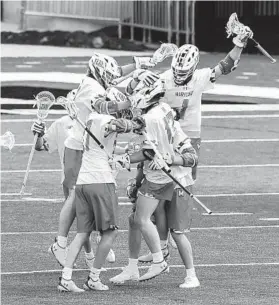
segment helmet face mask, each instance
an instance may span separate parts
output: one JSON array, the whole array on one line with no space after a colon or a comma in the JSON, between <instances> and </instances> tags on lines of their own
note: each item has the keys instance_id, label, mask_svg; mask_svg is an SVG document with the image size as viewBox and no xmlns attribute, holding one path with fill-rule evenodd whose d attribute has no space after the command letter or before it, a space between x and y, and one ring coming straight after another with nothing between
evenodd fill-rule
<instances>
[{"instance_id":1,"label":"helmet face mask","mask_svg":"<svg viewBox=\"0 0 279 305\"><path fill-rule=\"evenodd\" d=\"M188 83L192 77L193 74L198 64L199 60L199 51L197 47L193 45L186 44L179 48L175 56L173 57L172 64L171 64L174 81L177 85L182 85Z\"/></svg>"},{"instance_id":2,"label":"helmet face mask","mask_svg":"<svg viewBox=\"0 0 279 305\"><path fill-rule=\"evenodd\" d=\"M89 62L89 70L90 72L98 82L103 82L106 88L107 87L111 85L112 85L114 79L121 77L121 69L114 58L104 55L98 53L94 53Z\"/></svg>"}]
</instances>

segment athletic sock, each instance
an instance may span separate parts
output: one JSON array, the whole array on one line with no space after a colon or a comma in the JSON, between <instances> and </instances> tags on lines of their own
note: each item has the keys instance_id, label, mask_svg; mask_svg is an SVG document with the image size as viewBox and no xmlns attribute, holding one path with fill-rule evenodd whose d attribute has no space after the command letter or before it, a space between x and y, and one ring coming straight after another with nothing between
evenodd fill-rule
<instances>
[{"instance_id":1,"label":"athletic sock","mask_svg":"<svg viewBox=\"0 0 279 305\"><path fill-rule=\"evenodd\" d=\"M73 269L72 268L64 267L62 271L62 278L66 280L71 280L72 276Z\"/></svg>"},{"instance_id":2,"label":"athletic sock","mask_svg":"<svg viewBox=\"0 0 279 305\"><path fill-rule=\"evenodd\" d=\"M99 280L99 276L101 271L101 269L98 269L93 267L93 268L90 269L90 276L93 281L97 281Z\"/></svg>"},{"instance_id":3,"label":"athletic sock","mask_svg":"<svg viewBox=\"0 0 279 305\"><path fill-rule=\"evenodd\" d=\"M62 236L58 236L57 238L57 242L60 247L62 248L66 248L67 244L67 237Z\"/></svg>"},{"instance_id":4,"label":"athletic sock","mask_svg":"<svg viewBox=\"0 0 279 305\"><path fill-rule=\"evenodd\" d=\"M138 259L129 258L128 268L132 270L137 270L138 268Z\"/></svg>"},{"instance_id":5,"label":"athletic sock","mask_svg":"<svg viewBox=\"0 0 279 305\"><path fill-rule=\"evenodd\" d=\"M163 250L164 249L167 247L168 240L160 240L161 249Z\"/></svg>"},{"instance_id":6,"label":"athletic sock","mask_svg":"<svg viewBox=\"0 0 279 305\"><path fill-rule=\"evenodd\" d=\"M160 252L152 253L153 261L153 263L159 263L163 261L164 260L162 251L158 251Z\"/></svg>"},{"instance_id":7,"label":"athletic sock","mask_svg":"<svg viewBox=\"0 0 279 305\"><path fill-rule=\"evenodd\" d=\"M194 268L186 269L186 277L196 277L195 268L193 267Z\"/></svg>"},{"instance_id":8,"label":"athletic sock","mask_svg":"<svg viewBox=\"0 0 279 305\"><path fill-rule=\"evenodd\" d=\"M87 253L86 251L85 253L85 257L87 260L91 260L95 257L94 254L93 250L90 251L92 252Z\"/></svg>"}]
</instances>

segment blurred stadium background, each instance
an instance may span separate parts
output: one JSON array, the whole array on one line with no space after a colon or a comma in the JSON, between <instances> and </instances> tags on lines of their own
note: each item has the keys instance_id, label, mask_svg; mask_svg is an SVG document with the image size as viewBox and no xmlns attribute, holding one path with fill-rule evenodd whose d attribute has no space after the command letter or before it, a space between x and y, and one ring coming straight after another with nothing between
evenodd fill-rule
<instances>
[{"instance_id":1,"label":"blurred stadium background","mask_svg":"<svg viewBox=\"0 0 279 305\"><path fill-rule=\"evenodd\" d=\"M9 24L19 30L65 30L90 32L108 26L114 26L119 38L125 38L140 41L144 43L172 42L178 45L189 43L197 44L202 51L226 51L230 41L226 40L224 33L224 25L232 12L236 12L242 22L250 26L257 35L257 39L273 54L279 54L279 44L274 44L273 41L279 41L279 1L176 1L172 0L160 1L66 1L1 1L1 12L2 30ZM250 47L247 52L255 52L255 48ZM274 39L269 39L271 34Z\"/></svg>"}]
</instances>

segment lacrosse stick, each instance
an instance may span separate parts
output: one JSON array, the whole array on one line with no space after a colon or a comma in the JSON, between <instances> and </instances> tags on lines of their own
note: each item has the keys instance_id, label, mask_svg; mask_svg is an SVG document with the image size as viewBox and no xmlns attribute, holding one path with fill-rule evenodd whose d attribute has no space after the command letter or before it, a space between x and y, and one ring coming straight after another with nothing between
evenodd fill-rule
<instances>
[{"instance_id":1,"label":"lacrosse stick","mask_svg":"<svg viewBox=\"0 0 279 305\"><path fill-rule=\"evenodd\" d=\"M97 144L100 148L104 150L107 155L111 160L112 156L108 151L107 151L105 147L96 137L81 120L78 116L78 109L75 104L74 101L69 100L66 98L62 96L60 96L56 99L56 103L64 107L67 111L69 116L74 120L74 119L78 121L78 122L82 127Z\"/></svg>"},{"instance_id":2,"label":"lacrosse stick","mask_svg":"<svg viewBox=\"0 0 279 305\"><path fill-rule=\"evenodd\" d=\"M165 161L160 153L157 149L155 145L151 140L146 132L142 132L145 137L147 141L152 148L159 159L163 162L164 166L161 170L167 175L184 191L192 198L193 198L195 202L199 204L208 214L212 214L212 211L208 208L192 193L183 186L170 172L171 172L171 170ZM152 155L146 151L145 150L145 155L151 160L153 159Z\"/></svg>"},{"instance_id":3,"label":"lacrosse stick","mask_svg":"<svg viewBox=\"0 0 279 305\"><path fill-rule=\"evenodd\" d=\"M4 135L0 136L0 145L4 147L9 149L11 152L11 150L14 146L15 142L15 138L13 133L9 131L7 131Z\"/></svg>"},{"instance_id":4,"label":"lacrosse stick","mask_svg":"<svg viewBox=\"0 0 279 305\"><path fill-rule=\"evenodd\" d=\"M160 47L156 50L151 58L151 61L155 64L157 64L163 61L168 57L174 56L178 49L178 48L175 44L169 43L162 43ZM133 76L134 71L132 71L132 72L123 77L114 80L113 85L117 85L120 83Z\"/></svg>"},{"instance_id":5,"label":"lacrosse stick","mask_svg":"<svg viewBox=\"0 0 279 305\"><path fill-rule=\"evenodd\" d=\"M226 31L228 35L227 37L228 39L231 35L236 34L236 35L241 34L244 30L245 32L245 25L240 22L239 21L236 13L232 13L227 23L226 27ZM256 40L251 37L250 39L256 44L254 46L265 56L269 59L271 63L276 63L276 60L259 44Z\"/></svg>"},{"instance_id":6,"label":"lacrosse stick","mask_svg":"<svg viewBox=\"0 0 279 305\"><path fill-rule=\"evenodd\" d=\"M55 102L55 98L53 94L51 92L47 91L42 91L35 96L35 102L33 106L33 109L37 104L37 117L40 122L42 122L47 118L49 111L49 110L54 103ZM24 191L28 177L32 160L34 155L35 150L35 146L38 138L38 133L36 133L34 137L32 147L30 152L26 170L25 175L20 192L20 196L24 195Z\"/></svg>"}]
</instances>

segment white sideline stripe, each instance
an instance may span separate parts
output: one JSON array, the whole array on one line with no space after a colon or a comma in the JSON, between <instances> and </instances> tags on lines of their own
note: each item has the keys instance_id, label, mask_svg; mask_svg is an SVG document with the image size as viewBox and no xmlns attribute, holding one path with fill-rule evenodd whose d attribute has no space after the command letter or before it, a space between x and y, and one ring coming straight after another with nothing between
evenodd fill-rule
<instances>
[{"instance_id":1,"label":"white sideline stripe","mask_svg":"<svg viewBox=\"0 0 279 305\"><path fill-rule=\"evenodd\" d=\"M69 65L65 65L65 67L70 68L85 68L88 66L85 64L67 64Z\"/></svg>"},{"instance_id":2,"label":"white sideline stripe","mask_svg":"<svg viewBox=\"0 0 279 305\"><path fill-rule=\"evenodd\" d=\"M29 64L19 64L21 65L16 65L17 68L32 68L33 66Z\"/></svg>"},{"instance_id":3,"label":"white sideline stripe","mask_svg":"<svg viewBox=\"0 0 279 305\"><path fill-rule=\"evenodd\" d=\"M279 221L279 218L259 218L259 220L266 221Z\"/></svg>"},{"instance_id":4,"label":"white sideline stripe","mask_svg":"<svg viewBox=\"0 0 279 305\"><path fill-rule=\"evenodd\" d=\"M22 195L20 193L0 193L0 196L15 196ZM32 196L31 195L33 194L31 193L24 193L24 195Z\"/></svg>"},{"instance_id":5,"label":"white sideline stripe","mask_svg":"<svg viewBox=\"0 0 279 305\"><path fill-rule=\"evenodd\" d=\"M31 65L38 65L42 63L39 61L27 61L23 63L26 63L24 64Z\"/></svg>"},{"instance_id":6,"label":"white sideline stripe","mask_svg":"<svg viewBox=\"0 0 279 305\"><path fill-rule=\"evenodd\" d=\"M189 230L194 231L198 231L213 230L217 230L244 229L262 229L269 228L267 229L274 228L276 229L279 228L279 225L266 225L264 226L260 225L258 226L242 226L222 227L202 227L192 228ZM42 235L57 234L57 231L35 231L33 232L31 231L27 232L1 232L0 235L35 235L37 234ZM124 229L125 230L118 230L119 233L126 233L129 231ZM77 233L75 232L77 231L71 231L68 233L73 234Z\"/></svg>"},{"instance_id":7,"label":"white sideline stripe","mask_svg":"<svg viewBox=\"0 0 279 305\"><path fill-rule=\"evenodd\" d=\"M4 114L25 115L34 115L34 118L36 118L37 111L36 109L32 110L24 109L17 109L19 110L13 109L0 109L0 113ZM57 109L59 110L49 110L49 114L60 115L67 115L67 114L66 110L61 110ZM49 121L54 121L54 119L53 119ZM9 120L12 121L14 120Z\"/></svg>"},{"instance_id":8,"label":"white sideline stripe","mask_svg":"<svg viewBox=\"0 0 279 305\"><path fill-rule=\"evenodd\" d=\"M227 197L231 197L252 196L278 196L279 194L279 193L237 193L233 194L198 194L194 195L197 197L204 198L210 198ZM29 197L25 197L27 198L9 199L1 199L1 202L39 202L37 201L46 202L63 202L65 198L41 198L33 197L35 198ZM118 205L121 206L130 206L133 204L132 203L128 201L126 202L119 202ZM118 197L119 200L129 200L128 197Z\"/></svg>"},{"instance_id":9,"label":"white sideline stripe","mask_svg":"<svg viewBox=\"0 0 279 305\"><path fill-rule=\"evenodd\" d=\"M243 215L251 215L255 213L236 212L212 212L212 214L202 213L202 215L207 216L232 216L236 215L234 216Z\"/></svg>"},{"instance_id":10,"label":"white sideline stripe","mask_svg":"<svg viewBox=\"0 0 279 305\"><path fill-rule=\"evenodd\" d=\"M202 168L244 168L271 167L279 167L279 164L253 164L249 165L245 164L243 165L201 165L199 166L200 170ZM36 169L34 170L30 170L30 172L61 172L61 169ZM27 171L25 170L1 170L0 173L24 173ZM136 170L136 168L131 168L131 170Z\"/></svg>"},{"instance_id":11,"label":"white sideline stripe","mask_svg":"<svg viewBox=\"0 0 279 305\"><path fill-rule=\"evenodd\" d=\"M256 262L253 262L249 263L241 263L233 264L235 263L213 264L195 264L195 267L230 267L247 266L251 266L249 267L256 266L275 266L279 265L279 262L262 262L264 263ZM1 272L0 274L3 275L11 275L32 274L53 273L63 272L62 271L62 269L56 269L52 270L41 270L29 271L9 272ZM106 267L107 270L123 270L124 265L123 267ZM185 268L185 266L183 265L171 265L168 267L173 268ZM149 268L149 266L139 266L138 268L142 270ZM88 269L74 269L75 273L77 271L88 271Z\"/></svg>"},{"instance_id":12,"label":"white sideline stripe","mask_svg":"<svg viewBox=\"0 0 279 305\"><path fill-rule=\"evenodd\" d=\"M236 76L237 79L249 79L249 76Z\"/></svg>"},{"instance_id":13,"label":"white sideline stripe","mask_svg":"<svg viewBox=\"0 0 279 305\"><path fill-rule=\"evenodd\" d=\"M219 119L236 118L275 118L279 117L279 114L268 114L264 115L223 115L217 116L219 115L214 115L202 116L202 119Z\"/></svg>"},{"instance_id":14,"label":"white sideline stripe","mask_svg":"<svg viewBox=\"0 0 279 305\"><path fill-rule=\"evenodd\" d=\"M89 61L73 61L73 63L78 64L82 64L82 65L86 64L87 66L88 62Z\"/></svg>"},{"instance_id":15,"label":"white sideline stripe","mask_svg":"<svg viewBox=\"0 0 279 305\"><path fill-rule=\"evenodd\" d=\"M279 139L224 139L222 140L202 140L202 143L226 143L243 142L279 142ZM22 147L31 146L34 144L30 143L17 143L19 144L15 144L14 147ZM116 142L119 144L126 144L129 142Z\"/></svg>"},{"instance_id":16,"label":"white sideline stripe","mask_svg":"<svg viewBox=\"0 0 279 305\"><path fill-rule=\"evenodd\" d=\"M244 72L241 74L251 76L255 76L258 74L254 72Z\"/></svg>"},{"instance_id":17,"label":"white sideline stripe","mask_svg":"<svg viewBox=\"0 0 279 305\"><path fill-rule=\"evenodd\" d=\"M19 81L34 81L53 82L55 79L55 82L73 84L79 84L84 77L84 74L63 72L15 72L17 73L9 72L2 72L1 75L2 86L4 82ZM214 88L206 92L209 94L216 95L252 97L274 99L278 99L279 95L279 88L273 87L242 86L237 85L223 84L216 84ZM125 87L130 82L130 78L119 84L119 87Z\"/></svg>"}]
</instances>

